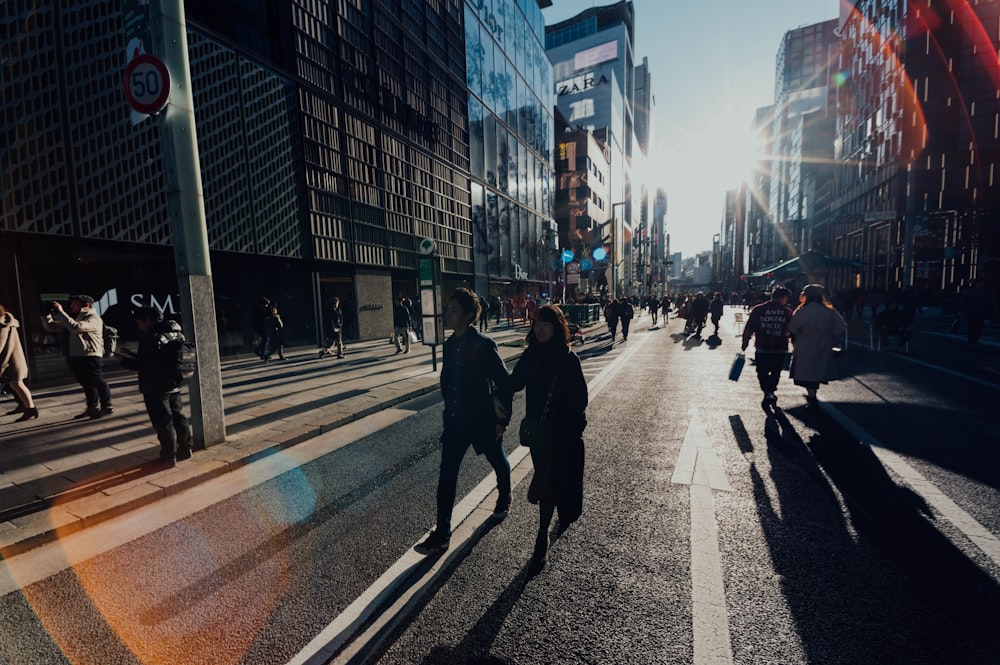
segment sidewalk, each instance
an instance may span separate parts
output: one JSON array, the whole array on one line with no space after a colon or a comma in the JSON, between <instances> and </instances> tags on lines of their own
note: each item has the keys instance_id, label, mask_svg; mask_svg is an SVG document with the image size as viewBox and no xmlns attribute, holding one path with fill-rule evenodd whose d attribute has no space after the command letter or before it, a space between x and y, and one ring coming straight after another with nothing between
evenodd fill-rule
<instances>
[{"instance_id":1,"label":"sidewalk","mask_svg":"<svg viewBox=\"0 0 1000 665\"><path fill-rule=\"evenodd\" d=\"M111 378L115 414L96 420L73 420L83 409L82 390L74 383L34 392L40 418L15 424L15 416L0 416L0 552L8 557L158 500L376 412L438 390L438 373L432 370L431 347L413 343L410 353L396 355L394 347L386 339L348 344L346 359L320 358L315 348L292 349L283 361L264 362L244 358L222 361L222 373L227 439L168 469L154 464L160 450L133 376ZM526 324L510 328L505 322L489 330L510 370L523 350L518 343L528 331ZM14 409L14 401L0 400L0 414ZM440 371L443 351L437 346L437 364Z\"/></svg>"}]
</instances>

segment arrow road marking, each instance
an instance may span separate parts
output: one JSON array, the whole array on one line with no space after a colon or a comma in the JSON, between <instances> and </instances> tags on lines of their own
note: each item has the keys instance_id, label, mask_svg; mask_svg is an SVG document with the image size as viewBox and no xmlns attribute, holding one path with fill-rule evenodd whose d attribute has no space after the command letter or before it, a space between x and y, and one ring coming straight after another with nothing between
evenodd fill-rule
<instances>
[{"instance_id":1,"label":"arrow road marking","mask_svg":"<svg viewBox=\"0 0 1000 665\"><path fill-rule=\"evenodd\" d=\"M676 463L672 483L689 485L691 512L691 537L692 613L694 644L694 663L701 665L732 665L733 658L721 559L718 541L718 526L714 508L713 490L733 492L697 409L692 408L690 422Z\"/></svg>"}]
</instances>

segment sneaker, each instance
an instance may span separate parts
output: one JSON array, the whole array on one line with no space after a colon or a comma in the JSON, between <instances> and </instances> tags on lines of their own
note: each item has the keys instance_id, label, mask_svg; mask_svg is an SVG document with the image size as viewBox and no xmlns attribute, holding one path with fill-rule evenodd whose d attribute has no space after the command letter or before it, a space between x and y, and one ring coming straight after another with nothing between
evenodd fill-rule
<instances>
[{"instance_id":1,"label":"sneaker","mask_svg":"<svg viewBox=\"0 0 1000 665\"><path fill-rule=\"evenodd\" d=\"M108 405L107 406L103 406L100 410L101 415L103 416L110 415L114 413L114 409L112 406Z\"/></svg>"},{"instance_id":2,"label":"sneaker","mask_svg":"<svg viewBox=\"0 0 1000 665\"><path fill-rule=\"evenodd\" d=\"M445 534L436 528L424 541L415 546L415 549L422 554L431 554L447 550L450 546L450 534Z\"/></svg>"},{"instance_id":3,"label":"sneaker","mask_svg":"<svg viewBox=\"0 0 1000 665\"><path fill-rule=\"evenodd\" d=\"M191 458L192 452L190 448L181 448L179 447L174 458L178 461L185 460Z\"/></svg>"},{"instance_id":4,"label":"sneaker","mask_svg":"<svg viewBox=\"0 0 1000 665\"><path fill-rule=\"evenodd\" d=\"M88 407L86 411L74 417L75 420L86 419L98 419L103 415L101 410L95 407Z\"/></svg>"}]
</instances>

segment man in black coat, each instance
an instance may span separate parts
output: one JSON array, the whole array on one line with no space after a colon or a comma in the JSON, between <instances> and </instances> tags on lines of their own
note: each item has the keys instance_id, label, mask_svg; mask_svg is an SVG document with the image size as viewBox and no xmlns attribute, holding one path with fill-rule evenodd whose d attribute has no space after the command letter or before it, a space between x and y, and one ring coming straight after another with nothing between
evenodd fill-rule
<instances>
[{"instance_id":1,"label":"man in black coat","mask_svg":"<svg viewBox=\"0 0 1000 665\"><path fill-rule=\"evenodd\" d=\"M192 438L187 418L182 411L181 388L182 381L177 364L177 345L185 341L180 325L172 320L164 321L160 312L152 307L138 307L132 315L140 334L138 350L136 356L129 356L122 350L122 364L126 369L138 371L139 390L142 394L148 415L156 433L161 447L159 460L167 464L190 458Z\"/></svg>"},{"instance_id":2,"label":"man in black coat","mask_svg":"<svg viewBox=\"0 0 1000 665\"><path fill-rule=\"evenodd\" d=\"M505 516L511 503L511 473L502 438L510 419L512 396L511 381L495 342L479 333L473 325L481 312L478 295L461 287L450 298L444 312L444 324L454 332L444 344L441 377L441 388L445 403L443 417L442 456L437 493L437 521L435 529L416 549L429 555L446 549L450 546L451 520L461 462L471 443L477 454L484 454L496 473L499 497L495 509L496 516Z\"/></svg>"}]
</instances>

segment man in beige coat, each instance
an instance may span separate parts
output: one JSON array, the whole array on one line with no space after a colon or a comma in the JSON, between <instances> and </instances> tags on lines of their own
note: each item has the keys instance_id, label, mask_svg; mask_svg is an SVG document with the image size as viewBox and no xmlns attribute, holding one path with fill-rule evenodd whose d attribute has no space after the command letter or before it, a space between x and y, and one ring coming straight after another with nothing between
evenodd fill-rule
<instances>
[{"instance_id":1,"label":"man in beige coat","mask_svg":"<svg viewBox=\"0 0 1000 665\"><path fill-rule=\"evenodd\" d=\"M68 331L68 363L75 378L83 388L86 398L86 410L74 419L96 419L113 412L109 387L103 377L103 362L104 346L103 337L104 327L103 320L92 307L94 299L87 295L72 295L69 300L67 313L59 302L52 302L50 314L44 319L45 328L50 331Z\"/></svg>"}]
</instances>

